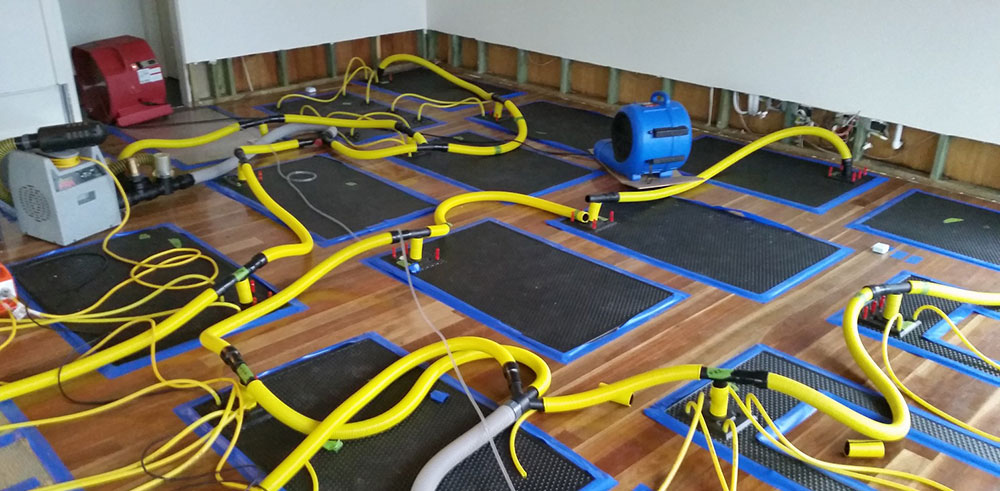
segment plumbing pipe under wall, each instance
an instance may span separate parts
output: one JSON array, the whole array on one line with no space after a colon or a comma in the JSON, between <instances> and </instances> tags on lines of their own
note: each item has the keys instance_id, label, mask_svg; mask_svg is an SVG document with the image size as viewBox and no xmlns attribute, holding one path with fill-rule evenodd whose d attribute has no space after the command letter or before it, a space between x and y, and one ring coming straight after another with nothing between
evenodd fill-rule
<instances>
[{"instance_id":1,"label":"plumbing pipe under wall","mask_svg":"<svg viewBox=\"0 0 1000 491\"><path fill-rule=\"evenodd\" d=\"M899 150L903 146L902 135L903 129L903 125L897 123L895 126L891 146L893 150Z\"/></svg>"}]
</instances>

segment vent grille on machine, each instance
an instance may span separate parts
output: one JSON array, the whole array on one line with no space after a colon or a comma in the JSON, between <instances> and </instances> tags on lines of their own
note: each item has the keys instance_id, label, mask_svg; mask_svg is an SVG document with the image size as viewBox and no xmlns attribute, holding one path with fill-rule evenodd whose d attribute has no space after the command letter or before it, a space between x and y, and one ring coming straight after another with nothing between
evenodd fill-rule
<instances>
[{"instance_id":1,"label":"vent grille on machine","mask_svg":"<svg viewBox=\"0 0 1000 491\"><path fill-rule=\"evenodd\" d=\"M630 155L633 147L632 126L629 117L623 112L618 112L613 120L611 131L611 139L614 156L617 161L622 162L626 160Z\"/></svg>"},{"instance_id":2,"label":"vent grille on machine","mask_svg":"<svg viewBox=\"0 0 1000 491\"><path fill-rule=\"evenodd\" d=\"M38 222L43 222L49 220L51 216L51 209L48 201L40 190L31 185L27 185L21 187L18 191L18 196L20 203L20 210L27 216Z\"/></svg>"}]
</instances>

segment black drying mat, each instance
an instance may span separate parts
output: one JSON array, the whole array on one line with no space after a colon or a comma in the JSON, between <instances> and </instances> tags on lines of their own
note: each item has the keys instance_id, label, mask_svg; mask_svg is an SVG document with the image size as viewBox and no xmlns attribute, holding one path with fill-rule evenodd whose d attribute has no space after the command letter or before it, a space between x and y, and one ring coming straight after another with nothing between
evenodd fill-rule
<instances>
[{"instance_id":1,"label":"black drying mat","mask_svg":"<svg viewBox=\"0 0 1000 491\"><path fill-rule=\"evenodd\" d=\"M76 312L91 305L113 287L128 277L131 266L105 256L99 242L44 256L14 265L10 268L23 292L35 302L43 312L56 314L64 314ZM110 241L109 247L113 252L130 259L141 260L152 254L177 247L197 248L219 265L219 277L225 277L237 269L230 260L198 244L186 234L167 227L160 226L117 237ZM157 343L157 350L161 351L197 338L203 330L233 314L232 309L213 307L198 315L176 331ZM126 314L132 316L182 307L204 290L206 286L184 290L168 290ZM207 261L199 260L187 265L155 272L143 277L152 283L161 284L184 274L211 274L211 268ZM140 285L132 284L123 288L97 310L104 311L126 306L148 295L152 289ZM117 324L83 324L63 323L65 327L80 336L90 347L119 325ZM141 324L118 335L107 346L112 346L148 331L148 326ZM119 363L149 357L148 350L143 350L123 359ZM267 299L268 289L258 282L255 294L258 299ZM235 296L227 300L235 303Z\"/></svg>"},{"instance_id":2,"label":"black drying mat","mask_svg":"<svg viewBox=\"0 0 1000 491\"><path fill-rule=\"evenodd\" d=\"M532 194L590 174L595 171L541 153L521 148L499 155L479 157L443 152L426 152L397 157L414 165L480 190L508 191L525 194ZM454 138L466 143L489 143L497 141L472 132L464 132L441 141L449 141Z\"/></svg>"},{"instance_id":3,"label":"black drying mat","mask_svg":"<svg viewBox=\"0 0 1000 491\"><path fill-rule=\"evenodd\" d=\"M548 245L543 242L491 221L487 221L461 230L426 245L425 251L440 247L441 261L418 273L416 277L518 331L523 335L544 345L565 352L612 332L639 314L671 297L671 292ZM380 259L394 265L391 255Z\"/></svg>"},{"instance_id":4,"label":"black drying mat","mask_svg":"<svg viewBox=\"0 0 1000 491\"><path fill-rule=\"evenodd\" d=\"M810 207L818 207L839 197L872 180L875 176L864 176L854 184L826 177L829 167L814 161L768 150L761 149L745 157L712 179L718 181ZM741 148L745 144L708 136L704 136L694 140L689 158L681 169L685 173L698 174Z\"/></svg>"},{"instance_id":5,"label":"black drying mat","mask_svg":"<svg viewBox=\"0 0 1000 491\"><path fill-rule=\"evenodd\" d=\"M373 86L399 94L412 93L443 101L459 101L471 97L476 97L470 92L461 88L437 74L426 68L418 68L411 70L388 74L386 82L373 83ZM490 93L503 97L513 93L511 89L487 83L481 80L462 77L466 81L471 83Z\"/></svg>"},{"instance_id":6,"label":"black drying mat","mask_svg":"<svg viewBox=\"0 0 1000 491\"><path fill-rule=\"evenodd\" d=\"M796 232L759 222L728 211L685 200L675 198L648 202L618 203L604 206L606 210L615 212L615 222L593 231L588 224L563 222L568 226L575 227L586 236L605 240L654 259L756 294L763 294L837 252L836 246Z\"/></svg>"},{"instance_id":7,"label":"black drying mat","mask_svg":"<svg viewBox=\"0 0 1000 491\"><path fill-rule=\"evenodd\" d=\"M528 127L528 138L541 141L553 142L584 151L591 149L596 141L610 137L612 117L587 110L574 108L544 101L538 101L518 106L523 115ZM472 119L494 126L499 125L511 133L516 133L516 124L508 112L498 122L489 114L485 117L478 115Z\"/></svg>"},{"instance_id":8,"label":"black drying mat","mask_svg":"<svg viewBox=\"0 0 1000 491\"><path fill-rule=\"evenodd\" d=\"M338 220L356 233L431 207L429 203L380 180L358 171L330 158L315 156L281 164L281 172L296 179L301 177L289 173L300 171L315 173L316 178L309 182L297 182L296 186L315 207ZM310 208L279 173L277 164L259 170L262 186L274 200L293 215L310 231L327 240L349 234L343 228ZM237 176L229 175L216 180L220 185L256 203L249 187L239 182Z\"/></svg>"},{"instance_id":9,"label":"black drying mat","mask_svg":"<svg viewBox=\"0 0 1000 491\"><path fill-rule=\"evenodd\" d=\"M302 114L312 116L317 114L308 109L302 110L304 106L312 106L320 116L325 116L331 112L338 111L360 114L375 112L390 112L389 107L372 102L366 103L364 97L357 96L346 92L331 102L321 103L301 98L290 98L283 101L281 107L277 108L276 103L263 106L260 109L279 114ZM396 135L393 130L356 128L352 136L349 128L338 128L341 134L353 141L363 141L388 135ZM440 122L425 115L419 122L416 114L406 111L392 111L406 120L410 127L415 129L432 125ZM333 118L356 119L351 116L333 114ZM314 96L321 99L329 99L333 93ZM385 115L376 115L371 118L382 119L391 119Z\"/></svg>"},{"instance_id":10,"label":"black drying mat","mask_svg":"<svg viewBox=\"0 0 1000 491\"><path fill-rule=\"evenodd\" d=\"M734 367L746 370L760 370L780 374L801 382L819 391L833 395L886 417L891 414L882 396L858 389L779 355L765 351ZM757 431L751 424L739 432L739 454L811 490L825 491L855 489L833 479L827 474L794 458L773 449L759 440ZM945 423L926 417L922 414L911 411L911 423L913 429L953 446L958 450L968 452L996 465L1000 463L1000 448ZM777 419L801 404L798 400L772 390L742 387L741 394L748 390L756 395L771 417ZM658 404L651 407L647 412L665 410L674 418L685 423L690 422L690 416L684 410L686 402L695 400L699 391L695 392L666 408ZM756 476L774 486L767 475ZM728 446L728 443L716 437L715 440ZM707 393L707 385L701 391ZM814 417L824 417L817 413Z\"/></svg>"},{"instance_id":11,"label":"black drying mat","mask_svg":"<svg viewBox=\"0 0 1000 491\"><path fill-rule=\"evenodd\" d=\"M939 249L1000 267L1000 212L995 211L921 192L914 192L862 222L863 226L899 237L910 242Z\"/></svg>"},{"instance_id":12,"label":"black drying mat","mask_svg":"<svg viewBox=\"0 0 1000 491\"><path fill-rule=\"evenodd\" d=\"M442 404L427 399L401 423L388 431L358 440L345 441L342 449L336 453L321 451L311 461L318 475L321 489L387 490L408 489L424 464L438 451L480 421L466 395L443 382L438 382L433 389L447 393L449 397ZM400 356L371 339L364 339L299 362L262 377L262 381L281 399L307 416L320 420ZM528 474L527 480L520 478L510 459L508 441L510 431L503 431L496 439L496 445L518 490L573 490L582 488L594 480L591 475L558 453L541 440L523 431L516 436L517 453ZM236 447L265 472L275 468L305 437L288 428L261 409L255 408L249 412ZM485 445L447 474L439 489L446 490L489 489L508 490L490 447ZM423 370L415 369L392 384L359 413L353 420L366 419L387 410L402 398ZM310 478L300 471L284 488L290 491L311 489ZM217 408L210 400L194 409L203 416ZM490 409L483 407L484 414L489 414Z\"/></svg>"}]
</instances>

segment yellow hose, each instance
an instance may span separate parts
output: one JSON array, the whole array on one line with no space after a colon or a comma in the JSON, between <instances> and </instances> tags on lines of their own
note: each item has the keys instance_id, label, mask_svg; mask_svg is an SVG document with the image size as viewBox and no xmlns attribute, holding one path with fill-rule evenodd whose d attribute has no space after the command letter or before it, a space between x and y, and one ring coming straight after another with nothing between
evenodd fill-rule
<instances>
[{"instance_id":1,"label":"yellow hose","mask_svg":"<svg viewBox=\"0 0 1000 491\"><path fill-rule=\"evenodd\" d=\"M447 217L451 210L462 205L478 202L505 202L518 204L539 209L560 216L586 222L590 219L587 212L579 210L544 199L518 193L499 191L481 191L461 194L447 199L439 204L434 213L435 224L448 224Z\"/></svg>"},{"instance_id":2,"label":"yellow hose","mask_svg":"<svg viewBox=\"0 0 1000 491\"><path fill-rule=\"evenodd\" d=\"M255 176L252 167L248 164L242 164L239 169L239 173L250 188L256 199L269 211L273 214L293 232L298 240L298 243L275 246L261 252L270 261L288 257L305 255L312 251L314 243L311 235L307 228L269 196Z\"/></svg>"},{"instance_id":3,"label":"yellow hose","mask_svg":"<svg viewBox=\"0 0 1000 491\"><path fill-rule=\"evenodd\" d=\"M218 129L200 136L182 139L146 139L136 141L126 146L118 156L118 160L122 160L132 156L143 150L153 148L161 149L176 148L186 148L198 146L213 142L232 134L240 131L241 127L240 123L235 122Z\"/></svg>"}]
</instances>

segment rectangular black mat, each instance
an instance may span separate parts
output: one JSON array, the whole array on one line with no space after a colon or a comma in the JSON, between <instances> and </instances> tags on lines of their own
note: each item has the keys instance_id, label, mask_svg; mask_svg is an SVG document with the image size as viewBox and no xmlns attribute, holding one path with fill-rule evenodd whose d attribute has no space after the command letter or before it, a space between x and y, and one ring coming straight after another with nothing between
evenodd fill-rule
<instances>
[{"instance_id":1,"label":"rectangular black mat","mask_svg":"<svg viewBox=\"0 0 1000 491\"><path fill-rule=\"evenodd\" d=\"M426 399L413 413L391 430L366 438L346 441L338 452L321 451L310 461L318 474L320 489L357 490L367 491L409 489L420 469L436 452L478 423L479 419L465 394L448 378L435 384L435 397ZM378 336L369 334L350 340L262 374L260 378L274 394L306 416L320 420L378 373L405 353ZM526 479L520 478L509 457L509 429L496 437L496 444L507 469L520 491L543 490L609 489L615 481L532 426L519 432L516 441L518 456L528 474ZM286 427L260 408L254 408L248 415L230 464L239 468L249 480L257 479L277 466L305 437ZM439 490L508 490L490 446L485 445L447 474ZM384 412L400 400L423 371L418 367L389 386L357 415L354 420L369 418ZM177 412L189 422L217 408L212 400L203 398L178 408ZM311 489L310 479L303 470L284 487L290 491ZM492 410L481 401L480 405L486 415Z\"/></svg>"},{"instance_id":2,"label":"rectangular black mat","mask_svg":"<svg viewBox=\"0 0 1000 491\"><path fill-rule=\"evenodd\" d=\"M315 156L280 164L280 175L278 164L259 169L258 176L268 194L312 232L322 247L351 237L345 226L356 235L405 222L430 212L434 200L377 176L325 156ZM211 183L212 187L267 215L272 216L253 196L249 188L234 175L227 175ZM321 213L311 209L295 189L297 188ZM294 188L282 175L294 180ZM338 220L343 226L328 218Z\"/></svg>"},{"instance_id":3,"label":"rectangular black mat","mask_svg":"<svg viewBox=\"0 0 1000 491\"><path fill-rule=\"evenodd\" d=\"M406 93L413 93L443 101L459 101L471 97L476 97L470 92L461 88L428 69L424 68L416 68L416 69L387 74L384 80L377 83L372 83L372 88L400 95ZM486 82L480 79L468 77L460 77L488 92L504 98L512 97L521 94L513 90ZM366 82L357 81L358 85Z\"/></svg>"},{"instance_id":4,"label":"rectangular black mat","mask_svg":"<svg viewBox=\"0 0 1000 491\"><path fill-rule=\"evenodd\" d=\"M783 375L801 382L834 398L870 418L884 420L891 414L885 400L880 394L841 376L803 362L791 356L763 345L757 345L721 366L746 370L760 370ZM740 468L777 489L803 489L823 491L866 489L856 481L819 470L779 451L750 424L739 431ZM939 452L996 475L1000 475L1000 446L970 433L922 410L910 406L911 428L907 438L934 452ZM743 397L748 392L755 394L776 424L786 435L801 422L809 418L825 417L810 406L784 394L771 390L742 386L737 389ZM692 417L685 412L685 403L696 399L699 392L707 392L709 383L700 381L689 383L643 411L650 418L682 435L686 433ZM713 436L714 445L721 458L731 461L732 450L725 439ZM694 440L700 446L705 447L705 437L699 432Z\"/></svg>"},{"instance_id":5,"label":"rectangular black mat","mask_svg":"<svg viewBox=\"0 0 1000 491\"><path fill-rule=\"evenodd\" d=\"M545 101L536 101L518 106L523 115L528 127L528 138L571 150L577 150L585 154L598 139L610 138L612 117L589 110L575 108ZM482 124L511 133L516 133L516 124L510 115L506 112L498 122L489 113L485 117L478 115L469 119Z\"/></svg>"},{"instance_id":6,"label":"rectangular black mat","mask_svg":"<svg viewBox=\"0 0 1000 491\"><path fill-rule=\"evenodd\" d=\"M990 209L934 195L917 190L911 190L852 223L850 227L903 242L985 267L1000 270L1000 212Z\"/></svg>"},{"instance_id":7,"label":"rectangular black mat","mask_svg":"<svg viewBox=\"0 0 1000 491\"><path fill-rule=\"evenodd\" d=\"M427 259L421 271L411 276L418 289L512 338L540 353L566 363L604 344L662 311L686 296L621 270L579 255L548 241L532 236L496 221L485 220L425 244L425 254L433 258L435 250L439 250L440 260ZM368 264L406 281L404 272L391 255L366 260Z\"/></svg>"},{"instance_id":8,"label":"rectangular black mat","mask_svg":"<svg viewBox=\"0 0 1000 491\"><path fill-rule=\"evenodd\" d=\"M601 212L605 217L614 212L614 221L593 230L589 224L572 223L566 220L548 222L553 225L655 265L694 278L723 290L739 294L760 302L766 302L849 254L850 249L805 235L779 224L745 213L677 198L649 202L607 204Z\"/></svg>"},{"instance_id":9,"label":"rectangular black mat","mask_svg":"<svg viewBox=\"0 0 1000 491\"><path fill-rule=\"evenodd\" d=\"M766 149L761 149L747 156L712 179L711 182L817 213L823 213L831 208L880 184L887 179L871 175L865 176L855 183L849 183L827 177L830 165L821 161L782 153ZM696 138L693 142L690 157L680 170L688 174L698 174L743 147L744 143L732 141L706 135Z\"/></svg>"},{"instance_id":10,"label":"rectangular black mat","mask_svg":"<svg viewBox=\"0 0 1000 491\"><path fill-rule=\"evenodd\" d=\"M90 306L113 287L128 278L132 266L106 256L99 241L55 251L11 266L10 270L18 283L19 291L43 312L55 314L73 313ZM176 248L196 248L218 264L220 278L231 274L239 266L187 233L173 226L163 225L117 236L110 241L109 249L118 254L137 261L156 253ZM172 348L196 341L201 331L236 312L230 309L213 306L197 316L176 331L157 343L157 351L162 359L173 352ZM202 292L206 287L168 290L124 314L131 316L179 308ZM61 332L78 351L83 352L121 324L91 324L63 323L68 332ZM142 277L148 282L162 284L184 274L211 275L212 269L208 261L198 260L186 265L161 270ZM106 311L126 306L152 293L152 288L132 283L109 298L96 312ZM148 364L149 350L144 350L122 359L117 368L128 366L134 368ZM113 346L147 331L148 325L141 324L118 335L106 346ZM256 279L256 299L266 299L271 289ZM234 292L229 301L236 303Z\"/></svg>"},{"instance_id":11,"label":"rectangular black mat","mask_svg":"<svg viewBox=\"0 0 1000 491\"><path fill-rule=\"evenodd\" d=\"M394 158L398 163L441 179L468 190L484 190L507 191L532 195L540 195L596 176L600 172L522 146L516 150L498 155L479 157L442 152L427 152ZM455 141L469 144L499 142L474 132L463 132L444 139L435 139L431 141L451 142Z\"/></svg>"},{"instance_id":12,"label":"rectangular black mat","mask_svg":"<svg viewBox=\"0 0 1000 491\"><path fill-rule=\"evenodd\" d=\"M257 107L258 110L274 114L300 114L312 116L329 116L334 118L355 119L357 117L341 114L330 114L336 112L343 112L357 114L366 114L376 112L391 112L403 118L410 127L415 130L423 130L443 123L437 120L424 115L419 119L415 113L397 108L394 112L389 107L373 101L367 103L364 97L355 95L351 93L345 93L330 102L317 102L298 97L289 98L282 102L281 107L277 107L277 102ZM354 142L365 142L397 134L393 130L356 128L352 132L350 128L339 128L340 133ZM330 99L334 93L319 94L311 97L321 99ZM389 115L372 115L377 119L392 119Z\"/></svg>"}]
</instances>

